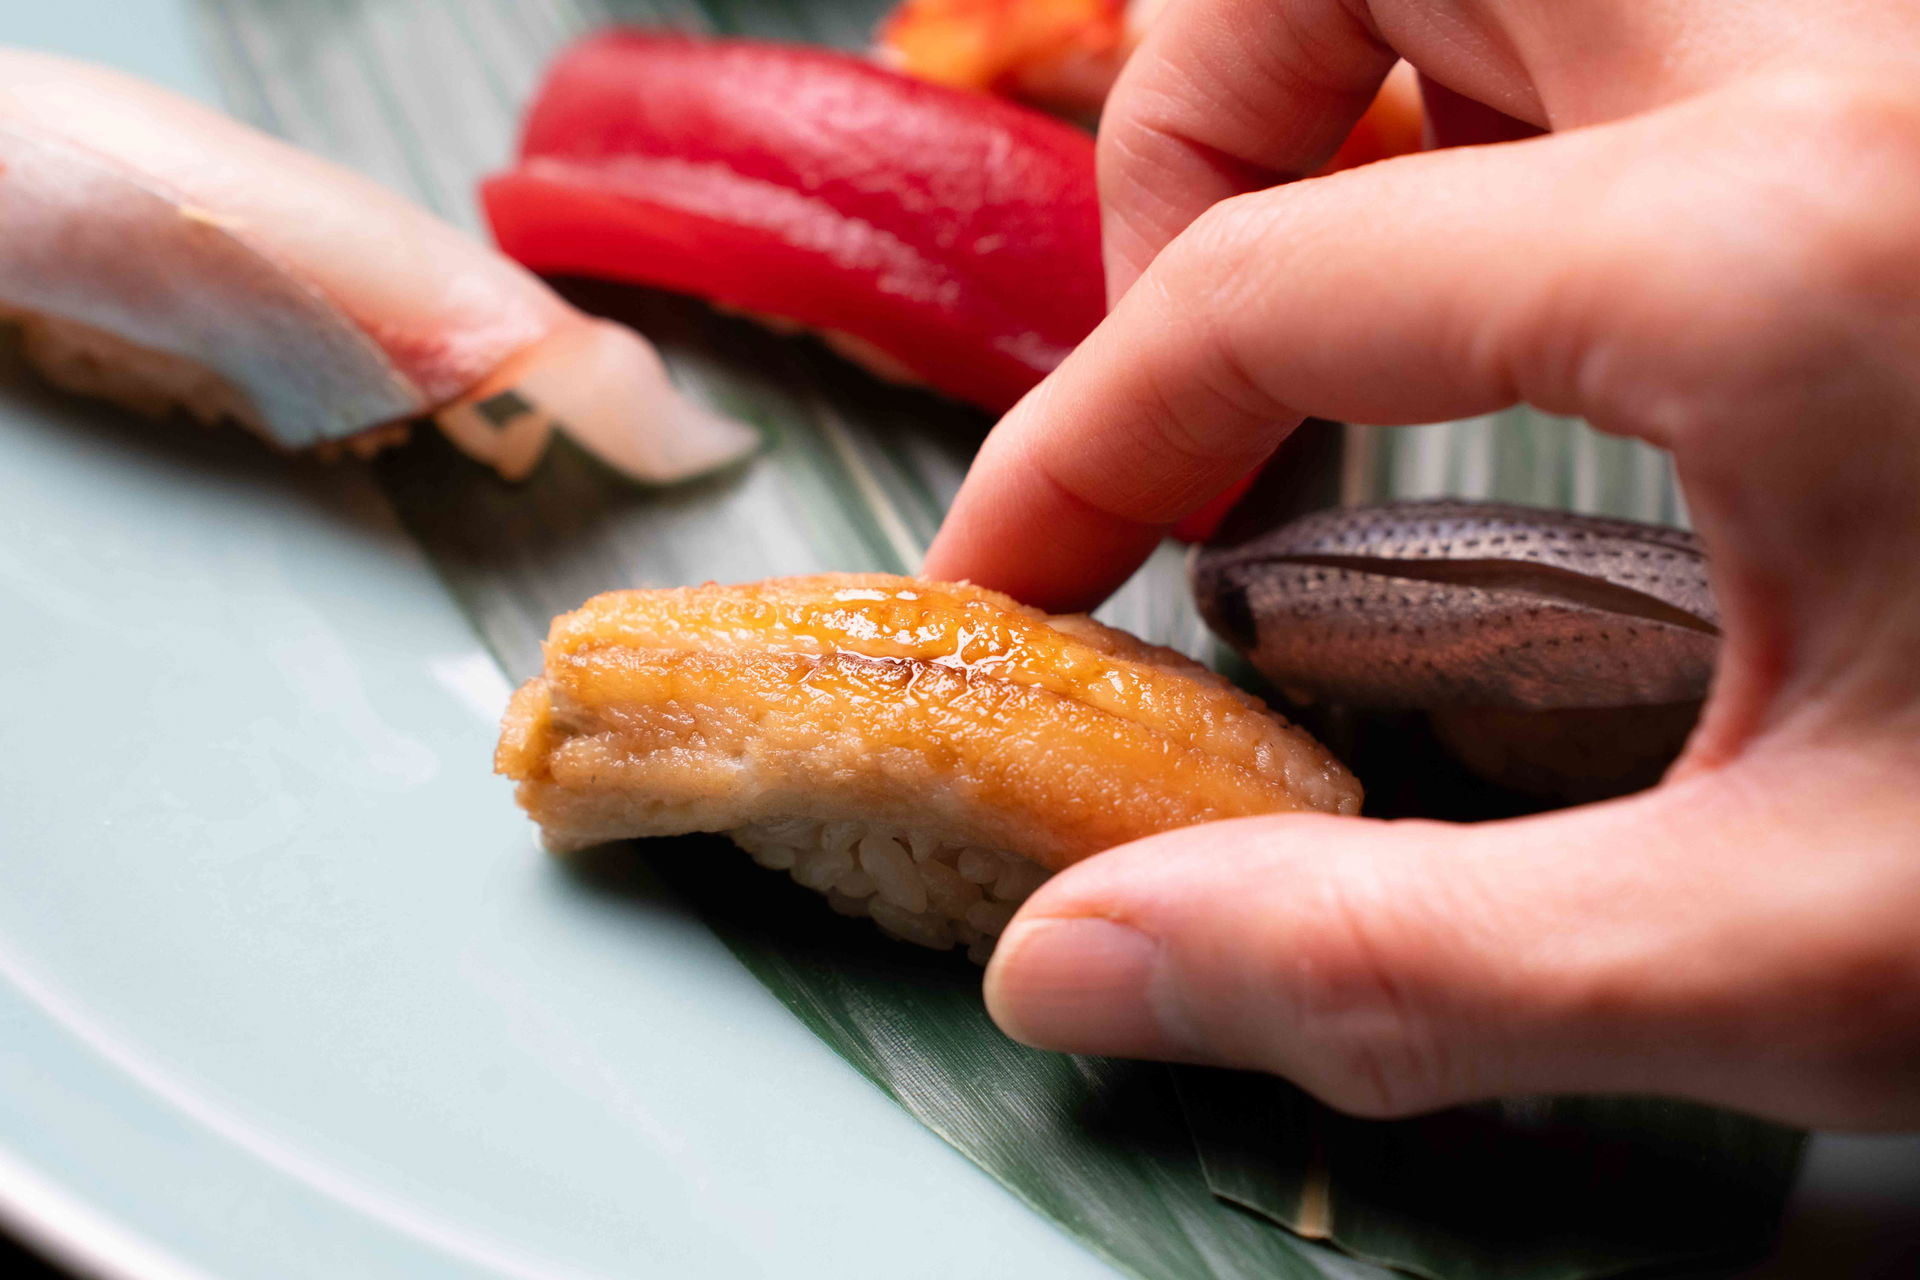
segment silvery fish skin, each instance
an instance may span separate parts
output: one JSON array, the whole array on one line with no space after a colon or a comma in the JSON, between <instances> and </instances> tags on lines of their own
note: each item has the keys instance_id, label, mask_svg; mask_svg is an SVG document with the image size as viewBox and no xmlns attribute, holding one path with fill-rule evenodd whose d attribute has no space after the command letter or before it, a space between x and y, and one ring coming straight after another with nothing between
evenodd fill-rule
<instances>
[{"instance_id":1,"label":"silvery fish skin","mask_svg":"<svg viewBox=\"0 0 1920 1280\"><path fill-rule=\"evenodd\" d=\"M1698 539L1686 531L1515 505L1450 501L1416 501L1318 512L1271 529L1235 536L1197 551L1190 568L1193 592L1210 626L1281 687L1305 699L1384 708L1490 707L1534 710L1640 706L1695 702L1705 695L1719 646L1719 621Z\"/></svg>"}]
</instances>

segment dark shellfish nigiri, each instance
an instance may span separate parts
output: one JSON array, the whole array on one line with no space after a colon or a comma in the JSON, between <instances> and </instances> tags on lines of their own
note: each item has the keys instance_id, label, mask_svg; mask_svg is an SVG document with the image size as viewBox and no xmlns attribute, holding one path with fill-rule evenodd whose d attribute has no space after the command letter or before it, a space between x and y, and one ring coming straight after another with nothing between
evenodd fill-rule
<instances>
[{"instance_id":1,"label":"dark shellfish nigiri","mask_svg":"<svg viewBox=\"0 0 1920 1280\"><path fill-rule=\"evenodd\" d=\"M1529 790L1572 796L1612 793L1651 781L1682 744L1710 682L1720 642L1719 619L1699 542L1689 531L1506 504L1422 500L1324 511L1264 529L1229 531L1227 540L1198 550L1190 571L1195 598L1210 627L1291 696L1302 701L1431 712L1438 735L1479 770Z\"/></svg>"}]
</instances>

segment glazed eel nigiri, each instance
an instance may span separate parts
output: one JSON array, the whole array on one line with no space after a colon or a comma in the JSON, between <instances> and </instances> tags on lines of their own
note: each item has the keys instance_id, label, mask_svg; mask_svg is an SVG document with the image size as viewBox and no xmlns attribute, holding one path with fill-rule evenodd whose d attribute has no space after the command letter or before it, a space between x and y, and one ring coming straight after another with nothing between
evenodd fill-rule
<instances>
[{"instance_id":1,"label":"glazed eel nigiri","mask_svg":"<svg viewBox=\"0 0 1920 1280\"><path fill-rule=\"evenodd\" d=\"M724 831L765 867L785 871L847 915L869 915L893 935L939 949L963 944L979 959L1025 897L1052 873L1116 844L1200 821L1287 811L1359 812L1360 786L1321 744L1197 663L1081 616L1049 617L982 588L877 574L827 574L746 584L605 593L552 623L543 673L517 691L506 714L495 767L518 782L518 799L558 851L629 837Z\"/></svg>"},{"instance_id":2,"label":"glazed eel nigiri","mask_svg":"<svg viewBox=\"0 0 1920 1280\"><path fill-rule=\"evenodd\" d=\"M609 463L638 478L663 482L713 468L748 451L753 433L678 396L651 346L630 330L580 314L524 269L375 184L175 95L117 73L48 55L0 49L0 318L20 324L27 356L55 383L155 414L179 407L208 422L232 418L282 447L371 450L398 437L412 420L430 416L463 450L513 476L530 470L556 427Z\"/></svg>"},{"instance_id":3,"label":"glazed eel nigiri","mask_svg":"<svg viewBox=\"0 0 1920 1280\"><path fill-rule=\"evenodd\" d=\"M1078 129L1012 102L909 78L835 51L746 40L701 40L679 35L613 31L581 42L555 62L528 117L517 166L484 184L483 200L497 240L509 254L542 273L596 276L669 288L812 329L883 376L913 380L994 411L1004 410L1059 362L1105 314L1092 138Z\"/></svg>"}]
</instances>

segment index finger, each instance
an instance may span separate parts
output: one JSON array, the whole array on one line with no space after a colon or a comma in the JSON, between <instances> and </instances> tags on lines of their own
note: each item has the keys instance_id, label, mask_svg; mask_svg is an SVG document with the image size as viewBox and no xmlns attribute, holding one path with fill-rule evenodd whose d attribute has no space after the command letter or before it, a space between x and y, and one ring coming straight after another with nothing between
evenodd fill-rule
<instances>
[{"instance_id":1,"label":"index finger","mask_svg":"<svg viewBox=\"0 0 1920 1280\"><path fill-rule=\"evenodd\" d=\"M1739 107L1706 106L1512 143L1420 153L1216 204L1166 250L1096 330L995 428L969 472L924 563L930 577L971 579L1051 610L1090 608L1128 576L1167 527L1262 460L1305 415L1376 424L1432 422L1492 411L1522 399L1551 411L1617 420L1596 389L1618 395L1699 358L1706 347L1663 336L1704 330L1708 303L1762 315L1761 304L1724 283L1752 266L1726 264L1728 205L1748 197L1722 175L1728 156L1758 144L1726 129L1746 128ZM1590 350L1617 361L1631 343L1639 382L1594 381ZM1723 132L1709 137L1697 121L1711 117Z\"/></svg>"}]
</instances>

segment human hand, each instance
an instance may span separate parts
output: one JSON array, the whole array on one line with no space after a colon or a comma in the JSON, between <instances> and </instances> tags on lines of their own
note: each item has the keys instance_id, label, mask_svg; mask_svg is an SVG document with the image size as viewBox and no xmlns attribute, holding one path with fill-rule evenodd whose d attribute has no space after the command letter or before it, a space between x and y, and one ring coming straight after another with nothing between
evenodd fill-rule
<instances>
[{"instance_id":1,"label":"human hand","mask_svg":"<svg viewBox=\"0 0 1920 1280\"><path fill-rule=\"evenodd\" d=\"M987 978L989 1007L1011 1035L1052 1048L1228 1063L1279 1071L1347 1110L1385 1116L1513 1092L1653 1092L1725 1103L1805 1123L1864 1126L1920 1124L1920 231L1920 10L1902 0L1606 1L1571 6L1496 0L1181 0L1155 27L1110 98L1100 151L1112 315L988 440L924 566L936 578L968 577L1048 608L1087 607L1129 574L1169 524L1259 462L1304 415L1388 424L1470 416L1522 401L1670 448L1711 561L1726 631L1720 669L1699 731L1664 785L1626 801L1474 828L1288 816L1193 827L1106 853L1060 875L1033 897L1005 935ZM1446 87L1434 116L1440 139L1497 136L1514 119L1554 131L1545 137L1426 153L1284 186L1330 153L1396 55Z\"/></svg>"}]
</instances>

